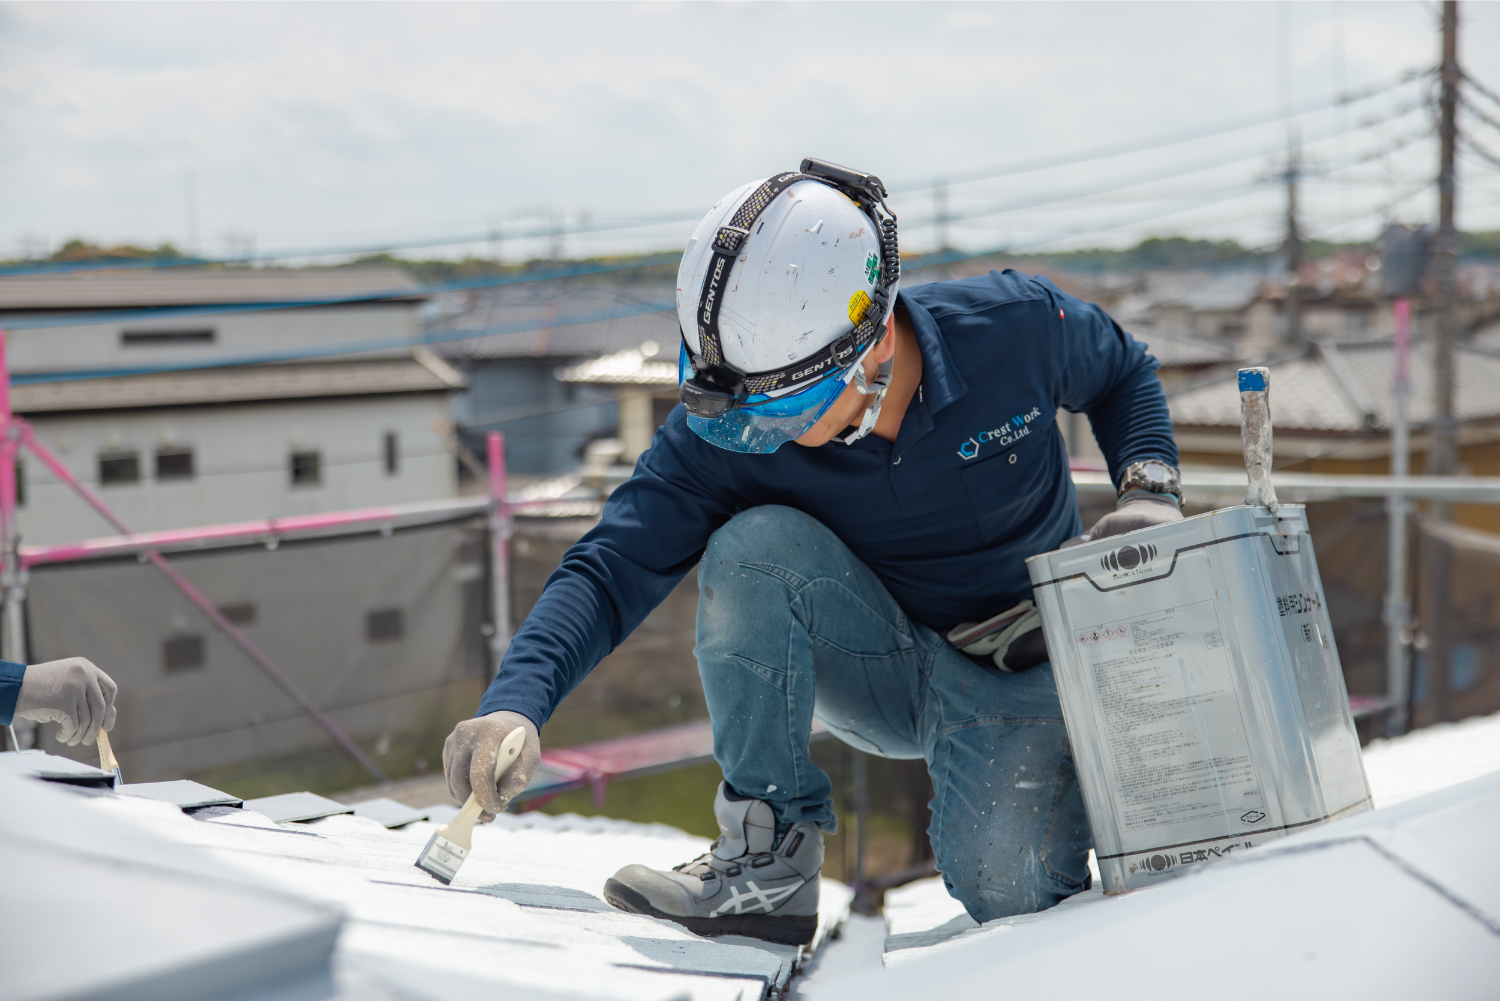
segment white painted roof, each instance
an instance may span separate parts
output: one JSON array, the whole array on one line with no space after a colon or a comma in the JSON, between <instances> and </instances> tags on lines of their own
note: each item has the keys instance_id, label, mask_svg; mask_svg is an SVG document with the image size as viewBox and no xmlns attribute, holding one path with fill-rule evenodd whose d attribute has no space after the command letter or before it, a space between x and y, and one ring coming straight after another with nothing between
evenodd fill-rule
<instances>
[{"instance_id":1,"label":"white painted roof","mask_svg":"<svg viewBox=\"0 0 1500 1001\"><path fill-rule=\"evenodd\" d=\"M506 815L475 831L472 851L452 886L444 886L413 865L435 827L426 821L389 831L377 820L343 814L305 823L277 823L251 808L211 807L188 815L168 802L8 775L0 768L0 886L24 863L42 867L26 888L27 900L58 902L57 912L0 907L0 941L34 943L35 951L7 952L4 996L31 999L72 997L98 981L97 969L118 982L131 962L187 997L218 997L258 977L332 978L331 992L316 997L473 1001L482 997L619 1001L755 1001L785 986L799 958L797 950L743 939L703 939L672 923L614 910L600 896L605 879L630 862L666 869L704 853L709 842L669 827L593 818ZM851 893L838 884L824 881L822 935L846 914ZM55 927L78 927L79 906L88 909L87 932L22 936L39 912L56 919ZM155 922L171 940L162 944L139 932ZM63 836L66 860L45 854ZM273 954L254 959L268 942L277 944ZM119 949L108 941L121 925Z\"/></svg>"},{"instance_id":2,"label":"white painted roof","mask_svg":"<svg viewBox=\"0 0 1500 1001\"><path fill-rule=\"evenodd\" d=\"M882 1001L911 995L947 998L977 990L981 982L1003 984L1019 996L1061 991L1065 997L1106 996L1117 999L1423 996L1442 986L1440 997L1491 997L1493 973L1500 969L1500 861L1465 846L1483 843L1500 817L1500 714L1427 728L1366 746L1363 759L1378 810L1258 848L1234 863L1213 863L1198 874L1150 889L1106 898L1096 887L1044 912L977 925L933 878L887 893L884 963L889 975L816 982L816 1001ZM838 945L822 962L836 962Z\"/></svg>"},{"instance_id":3,"label":"white painted roof","mask_svg":"<svg viewBox=\"0 0 1500 1001\"><path fill-rule=\"evenodd\" d=\"M991 922L942 944L909 951L909 957L886 970L860 975L818 994L819 1001L883 1001L990 996L1003 985L1005 996L1134 999L1297 999L1439 997L1446 999L1492 999L1500 960L1500 858L1482 848L1500 815L1500 774L1493 775L1275 842L1159 886L1111 897L1085 893L1045 913Z\"/></svg>"}]
</instances>

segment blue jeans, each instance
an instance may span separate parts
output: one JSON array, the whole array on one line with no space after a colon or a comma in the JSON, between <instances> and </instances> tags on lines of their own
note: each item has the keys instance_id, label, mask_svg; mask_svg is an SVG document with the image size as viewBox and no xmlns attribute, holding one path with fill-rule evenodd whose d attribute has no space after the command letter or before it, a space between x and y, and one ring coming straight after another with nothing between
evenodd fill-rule
<instances>
[{"instance_id":1,"label":"blue jeans","mask_svg":"<svg viewBox=\"0 0 1500 1001\"><path fill-rule=\"evenodd\" d=\"M1091 842L1050 664L1014 676L986 667L951 648L943 636L910 620L877 577L825 526L797 509L765 505L741 513L712 536L700 567L696 651L713 726L715 757L734 791L770 802L782 825L809 820L832 832L836 823L829 777L809 756L808 743L814 714L844 743L889 758L925 759L935 788L929 834L947 890L980 922L1047 908L1088 886L1087 852Z\"/></svg>"}]
</instances>

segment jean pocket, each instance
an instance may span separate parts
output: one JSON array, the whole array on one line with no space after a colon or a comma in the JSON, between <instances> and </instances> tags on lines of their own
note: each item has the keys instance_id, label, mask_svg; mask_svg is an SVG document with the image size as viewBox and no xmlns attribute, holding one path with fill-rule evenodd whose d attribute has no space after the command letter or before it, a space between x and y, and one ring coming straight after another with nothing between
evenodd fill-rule
<instances>
[{"instance_id":1,"label":"jean pocket","mask_svg":"<svg viewBox=\"0 0 1500 1001\"><path fill-rule=\"evenodd\" d=\"M1064 756L1059 764L1050 813L1042 847L1042 860L1048 874L1060 883L1074 890L1085 890L1091 886L1091 874L1087 864L1087 852L1092 842L1090 830L1073 762L1070 756Z\"/></svg>"},{"instance_id":2,"label":"jean pocket","mask_svg":"<svg viewBox=\"0 0 1500 1001\"><path fill-rule=\"evenodd\" d=\"M730 653L728 657L753 674L781 691L789 688L791 675L785 669L778 669L758 662L736 653Z\"/></svg>"}]
</instances>

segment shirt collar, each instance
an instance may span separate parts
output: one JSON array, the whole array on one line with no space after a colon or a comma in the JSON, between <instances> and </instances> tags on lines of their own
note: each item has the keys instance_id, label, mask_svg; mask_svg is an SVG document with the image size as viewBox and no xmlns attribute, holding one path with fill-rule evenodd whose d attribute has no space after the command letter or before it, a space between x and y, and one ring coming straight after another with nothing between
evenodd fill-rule
<instances>
[{"instance_id":1,"label":"shirt collar","mask_svg":"<svg viewBox=\"0 0 1500 1001\"><path fill-rule=\"evenodd\" d=\"M925 388L925 402L928 412L934 414L967 393L968 387L958 370L948 350L939 327L928 311L901 290L898 294L898 303L904 306L910 319L923 361L922 382Z\"/></svg>"}]
</instances>

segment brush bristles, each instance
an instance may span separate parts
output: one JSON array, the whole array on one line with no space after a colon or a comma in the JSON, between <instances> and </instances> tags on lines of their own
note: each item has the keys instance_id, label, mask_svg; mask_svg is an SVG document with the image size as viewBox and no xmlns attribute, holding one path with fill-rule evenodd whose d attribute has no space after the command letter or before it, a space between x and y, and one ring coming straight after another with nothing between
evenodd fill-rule
<instances>
[{"instance_id":1,"label":"brush bristles","mask_svg":"<svg viewBox=\"0 0 1500 1001\"><path fill-rule=\"evenodd\" d=\"M467 850L443 837L440 833L435 832L414 865L446 884L451 884L468 853Z\"/></svg>"}]
</instances>

